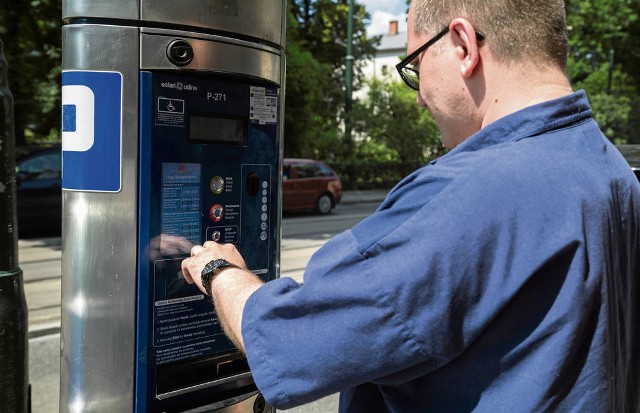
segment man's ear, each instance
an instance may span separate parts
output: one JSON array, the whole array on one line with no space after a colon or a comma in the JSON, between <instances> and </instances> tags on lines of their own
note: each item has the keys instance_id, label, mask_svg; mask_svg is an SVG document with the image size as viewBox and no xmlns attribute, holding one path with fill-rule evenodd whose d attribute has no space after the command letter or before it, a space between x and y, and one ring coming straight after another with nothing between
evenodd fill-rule
<instances>
[{"instance_id":1,"label":"man's ear","mask_svg":"<svg viewBox=\"0 0 640 413\"><path fill-rule=\"evenodd\" d=\"M471 23L467 19L461 18L457 18L451 21L449 28L452 35L452 40L456 49L456 53L460 62L460 73L465 78L470 78L479 63L480 59L479 47L475 29Z\"/></svg>"}]
</instances>

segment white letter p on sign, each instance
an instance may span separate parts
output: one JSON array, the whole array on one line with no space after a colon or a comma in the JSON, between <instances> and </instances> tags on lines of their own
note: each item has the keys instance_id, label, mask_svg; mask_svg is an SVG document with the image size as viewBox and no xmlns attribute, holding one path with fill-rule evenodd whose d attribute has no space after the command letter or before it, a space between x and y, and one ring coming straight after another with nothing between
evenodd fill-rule
<instances>
[{"instance_id":1,"label":"white letter p on sign","mask_svg":"<svg viewBox=\"0 0 640 413\"><path fill-rule=\"evenodd\" d=\"M89 87L81 85L67 85L62 87L62 104L63 108L62 131L62 151L84 152L88 151L94 145L94 129L95 111L94 93Z\"/></svg>"}]
</instances>

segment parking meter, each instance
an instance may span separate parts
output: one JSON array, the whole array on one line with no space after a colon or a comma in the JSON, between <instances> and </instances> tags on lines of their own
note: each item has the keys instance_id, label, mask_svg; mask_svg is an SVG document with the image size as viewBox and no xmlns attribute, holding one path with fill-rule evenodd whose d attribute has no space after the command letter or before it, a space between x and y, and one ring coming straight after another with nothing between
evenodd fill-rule
<instances>
[{"instance_id":1,"label":"parking meter","mask_svg":"<svg viewBox=\"0 0 640 413\"><path fill-rule=\"evenodd\" d=\"M279 275L284 61L284 0L185 0L180 2L151 0L67 0L63 2L63 72L62 76L63 192L61 372L60 412L265 412L271 410L255 387L246 359L223 334L209 298L185 281L179 266L193 245L210 240L236 244L251 270L266 282Z\"/></svg>"}]
</instances>

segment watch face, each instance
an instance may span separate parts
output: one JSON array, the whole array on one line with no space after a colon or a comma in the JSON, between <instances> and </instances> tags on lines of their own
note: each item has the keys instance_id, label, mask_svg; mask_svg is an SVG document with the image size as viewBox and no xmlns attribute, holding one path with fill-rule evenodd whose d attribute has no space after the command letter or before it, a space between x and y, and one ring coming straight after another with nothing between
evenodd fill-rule
<instances>
[{"instance_id":1,"label":"watch face","mask_svg":"<svg viewBox=\"0 0 640 413\"><path fill-rule=\"evenodd\" d=\"M216 259L206 264L204 268L203 267L202 275L205 275L206 273L210 273L223 266L228 265L227 261L223 259Z\"/></svg>"},{"instance_id":2,"label":"watch face","mask_svg":"<svg viewBox=\"0 0 640 413\"><path fill-rule=\"evenodd\" d=\"M214 259L213 265L214 269L230 265L226 260L222 259L216 259L215 261Z\"/></svg>"},{"instance_id":3,"label":"watch face","mask_svg":"<svg viewBox=\"0 0 640 413\"><path fill-rule=\"evenodd\" d=\"M236 267L236 266L223 259L216 259L206 264L201 273L202 284L206 291L208 296L211 288L211 281L216 274L221 270L225 268L232 267Z\"/></svg>"}]
</instances>

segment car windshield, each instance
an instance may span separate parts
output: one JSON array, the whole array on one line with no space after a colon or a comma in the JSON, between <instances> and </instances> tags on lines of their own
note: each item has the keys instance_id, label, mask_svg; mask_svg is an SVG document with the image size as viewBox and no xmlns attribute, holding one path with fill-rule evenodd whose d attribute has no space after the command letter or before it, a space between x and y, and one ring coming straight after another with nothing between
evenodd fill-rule
<instances>
[{"instance_id":1,"label":"car windshield","mask_svg":"<svg viewBox=\"0 0 640 413\"><path fill-rule=\"evenodd\" d=\"M45 152L33 155L28 157L23 160L18 162L16 166L16 172L20 174L24 174L28 175L30 179L50 179L59 177L61 170L61 156L59 152L55 151L53 152Z\"/></svg>"},{"instance_id":2,"label":"car windshield","mask_svg":"<svg viewBox=\"0 0 640 413\"><path fill-rule=\"evenodd\" d=\"M329 168L322 164L316 163L304 163L296 166L297 178L306 178L321 177L332 176L333 174Z\"/></svg>"}]
</instances>

